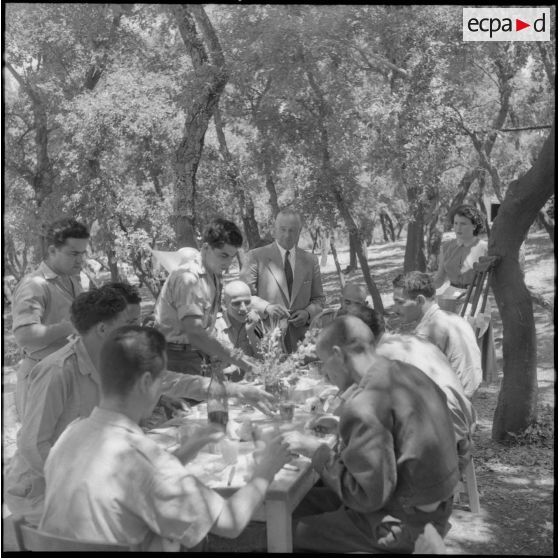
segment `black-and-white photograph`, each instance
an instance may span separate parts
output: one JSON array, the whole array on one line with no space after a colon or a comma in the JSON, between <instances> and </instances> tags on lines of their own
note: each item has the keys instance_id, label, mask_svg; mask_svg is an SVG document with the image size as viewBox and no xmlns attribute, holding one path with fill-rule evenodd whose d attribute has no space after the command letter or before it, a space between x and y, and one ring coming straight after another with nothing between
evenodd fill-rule
<instances>
[{"instance_id":1,"label":"black-and-white photograph","mask_svg":"<svg viewBox=\"0 0 558 558\"><path fill-rule=\"evenodd\" d=\"M97 3L3 3L2 282L2 551L436 554L553 556L554 445L555 154L556 6L327 4L261 4L240 2L221 4Z\"/></svg>"}]
</instances>

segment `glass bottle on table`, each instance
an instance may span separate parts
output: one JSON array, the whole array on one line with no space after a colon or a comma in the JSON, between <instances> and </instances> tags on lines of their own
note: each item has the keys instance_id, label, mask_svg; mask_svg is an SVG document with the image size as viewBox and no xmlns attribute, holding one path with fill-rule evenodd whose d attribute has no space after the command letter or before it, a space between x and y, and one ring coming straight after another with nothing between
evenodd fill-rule
<instances>
[{"instance_id":1,"label":"glass bottle on table","mask_svg":"<svg viewBox=\"0 0 558 558\"><path fill-rule=\"evenodd\" d=\"M207 407L208 423L220 426L225 432L228 421L228 398L224 375L222 367L216 364L212 364L208 358L202 365L202 372L206 375L210 375L211 379L208 387L207 398Z\"/></svg>"}]
</instances>

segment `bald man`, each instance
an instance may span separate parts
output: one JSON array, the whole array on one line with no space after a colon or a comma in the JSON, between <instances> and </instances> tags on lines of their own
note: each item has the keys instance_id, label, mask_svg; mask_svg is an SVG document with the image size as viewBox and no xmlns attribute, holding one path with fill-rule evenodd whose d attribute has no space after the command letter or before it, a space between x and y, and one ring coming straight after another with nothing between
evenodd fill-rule
<instances>
[{"instance_id":1,"label":"bald man","mask_svg":"<svg viewBox=\"0 0 558 558\"><path fill-rule=\"evenodd\" d=\"M236 280L225 285L223 290L225 309L215 325L219 338L227 341L235 348L240 348L247 356L256 357L259 349L259 344L264 332L264 327L261 319L257 312L252 309L252 297L250 288L244 281ZM231 368L231 380L237 381L243 378L245 371L239 371L235 366L233 371Z\"/></svg>"},{"instance_id":2,"label":"bald man","mask_svg":"<svg viewBox=\"0 0 558 558\"><path fill-rule=\"evenodd\" d=\"M294 512L294 551L326 552L411 553L417 538L424 530L426 524L431 523L441 536L447 534L452 507L453 491L459 479L457 454L451 419L444 395L438 386L415 366L395 360L389 360L376 353L374 335L365 323L355 316L345 315L326 326L318 338L316 351L323 364L322 371L342 392L337 431L339 438L338 449L332 449L319 438L294 431L284 433L282 437L292 451L310 458L324 485L314 487Z\"/></svg>"}]
</instances>

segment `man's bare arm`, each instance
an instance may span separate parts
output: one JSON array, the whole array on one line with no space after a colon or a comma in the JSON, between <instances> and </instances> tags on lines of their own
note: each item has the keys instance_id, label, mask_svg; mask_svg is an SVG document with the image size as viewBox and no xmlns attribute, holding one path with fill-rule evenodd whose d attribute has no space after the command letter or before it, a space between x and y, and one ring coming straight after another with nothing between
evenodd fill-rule
<instances>
[{"instance_id":1,"label":"man's bare arm","mask_svg":"<svg viewBox=\"0 0 558 558\"><path fill-rule=\"evenodd\" d=\"M43 349L56 341L67 337L76 332L69 319L56 324L46 325L38 323L20 326L14 332L14 336L16 341L20 347L25 347L33 351Z\"/></svg>"}]
</instances>

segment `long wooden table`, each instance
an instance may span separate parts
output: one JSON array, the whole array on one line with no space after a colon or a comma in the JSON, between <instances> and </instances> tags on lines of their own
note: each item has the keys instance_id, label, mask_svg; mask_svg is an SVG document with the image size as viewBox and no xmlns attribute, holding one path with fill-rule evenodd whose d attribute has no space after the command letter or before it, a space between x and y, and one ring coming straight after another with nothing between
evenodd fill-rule
<instances>
[{"instance_id":1,"label":"long wooden table","mask_svg":"<svg viewBox=\"0 0 558 558\"><path fill-rule=\"evenodd\" d=\"M309 459L299 455L277 473L266 494L264 502L254 515L252 520L266 522L267 548L268 552L292 552L292 513L306 494L315 484L319 477L313 469ZM254 441L238 441L238 457L235 463L227 464L223 459L219 444L211 445L199 452L195 459L185 466L193 475L225 497L229 496L245 484L251 473L252 455L255 448ZM234 435L240 426L242 418L249 416L252 422L265 428L274 425L281 429L295 429L304 432L304 424L312 417L299 404L295 409L295 416L292 423L278 422L273 421L258 411L246 415L241 408L232 407L229 411L230 422L233 427L228 433ZM196 406L196 413L184 419L184 424L194 421L205 421L205 405ZM163 438L165 433L172 436L172 429L177 430L176 421L171 421L175 426L161 427L151 432ZM334 443L334 436L323 439L330 445ZM166 442L167 448L172 444L170 436Z\"/></svg>"}]
</instances>

